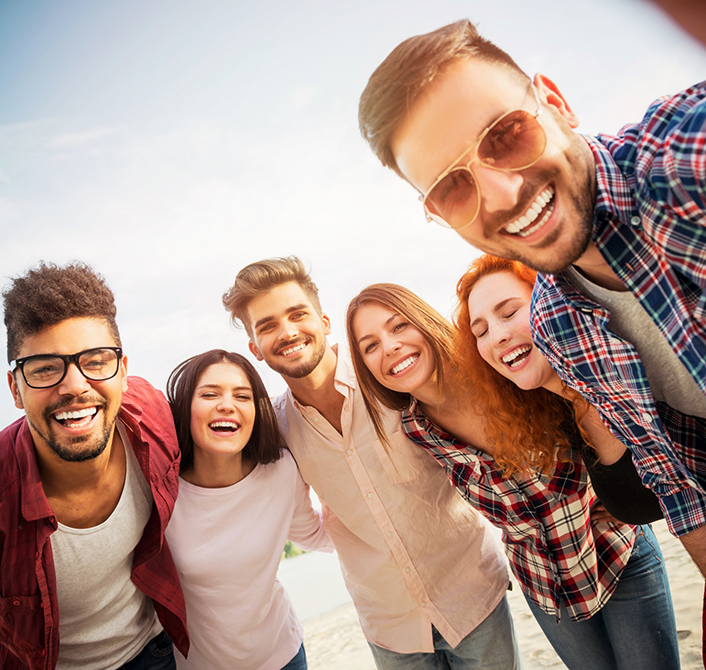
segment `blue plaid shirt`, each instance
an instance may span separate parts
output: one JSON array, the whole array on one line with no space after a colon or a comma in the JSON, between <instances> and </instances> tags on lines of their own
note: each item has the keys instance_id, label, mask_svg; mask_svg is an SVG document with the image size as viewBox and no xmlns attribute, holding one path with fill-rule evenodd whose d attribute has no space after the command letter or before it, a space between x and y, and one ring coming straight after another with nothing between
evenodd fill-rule
<instances>
[{"instance_id":1,"label":"blue plaid shirt","mask_svg":"<svg viewBox=\"0 0 706 670\"><path fill-rule=\"evenodd\" d=\"M706 169L706 81L675 95L654 102L641 123L624 127L617 136L586 137L596 162L597 191L592 238L605 260L647 311L701 390L706 393ZM532 314L533 339L563 380L595 405L616 436L628 445L646 486L658 495L671 531L679 536L706 525L706 420L682 415L663 403L654 401L643 365L634 347L608 329L609 310L580 294L564 274L539 275L533 295Z\"/></svg>"}]
</instances>

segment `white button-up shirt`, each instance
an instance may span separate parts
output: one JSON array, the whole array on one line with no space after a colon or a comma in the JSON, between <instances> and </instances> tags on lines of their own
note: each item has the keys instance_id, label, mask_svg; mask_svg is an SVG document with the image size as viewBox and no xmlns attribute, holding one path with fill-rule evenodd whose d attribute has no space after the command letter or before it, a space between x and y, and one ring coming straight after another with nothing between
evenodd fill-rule
<instances>
[{"instance_id":1,"label":"white button-up shirt","mask_svg":"<svg viewBox=\"0 0 706 670\"><path fill-rule=\"evenodd\" d=\"M347 351L340 348L334 386L345 398L341 417L342 435L314 408L297 403L289 389L273 403L281 429L307 483L313 487L323 505L325 527L336 548L347 587L353 599L366 638L374 644L401 653L433 652L432 624L453 647L485 619L500 602L509 584L507 565L500 546L485 519L459 496L434 458L403 435L399 413L383 409L383 422L391 444L387 448L380 442L369 419Z\"/></svg>"}]
</instances>

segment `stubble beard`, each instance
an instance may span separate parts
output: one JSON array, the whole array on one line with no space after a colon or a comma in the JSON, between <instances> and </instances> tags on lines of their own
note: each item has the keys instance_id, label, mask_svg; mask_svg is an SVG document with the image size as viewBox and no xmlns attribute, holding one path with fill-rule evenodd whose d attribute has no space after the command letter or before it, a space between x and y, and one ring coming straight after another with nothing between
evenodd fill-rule
<instances>
[{"instance_id":1,"label":"stubble beard","mask_svg":"<svg viewBox=\"0 0 706 670\"><path fill-rule=\"evenodd\" d=\"M271 369L285 377L296 379L300 379L308 376L316 369L326 353L326 343L325 339L321 341L312 349L310 357L306 361L293 365L279 360L276 354L272 356L272 360L266 361ZM284 348L294 346L291 344L287 344Z\"/></svg>"},{"instance_id":2,"label":"stubble beard","mask_svg":"<svg viewBox=\"0 0 706 670\"><path fill-rule=\"evenodd\" d=\"M92 433L70 438L68 444L59 442L52 428L53 414L62 407L55 405L44 410L43 417L46 430L41 430L27 418L31 426L53 452L63 461L76 463L89 461L101 455L107 447L113 433L115 421L109 421L108 417L110 405L104 398L95 404L101 405L103 424L98 434ZM70 404L64 401L63 406L67 406Z\"/></svg>"},{"instance_id":3,"label":"stubble beard","mask_svg":"<svg viewBox=\"0 0 706 670\"><path fill-rule=\"evenodd\" d=\"M509 213L502 213L502 223L507 224L526 212L539 189L545 184L555 182L555 198L558 185L563 184L562 202L572 205L566 209L565 220L560 222L539 245L526 249L522 247L513 251L488 252L512 260L516 260L541 273L553 274L562 272L579 260L586 251L591 241L595 203L595 165L586 159L585 150L585 141L568 128L566 134L570 141L570 149L565 153L569 166L568 174L578 175L569 183L561 179L560 169L542 171L534 178L526 181L518 200L523 204L516 207ZM496 216L491 222L493 230L500 229ZM538 257L537 251L547 250L543 257ZM561 236L568 238L561 244Z\"/></svg>"}]
</instances>

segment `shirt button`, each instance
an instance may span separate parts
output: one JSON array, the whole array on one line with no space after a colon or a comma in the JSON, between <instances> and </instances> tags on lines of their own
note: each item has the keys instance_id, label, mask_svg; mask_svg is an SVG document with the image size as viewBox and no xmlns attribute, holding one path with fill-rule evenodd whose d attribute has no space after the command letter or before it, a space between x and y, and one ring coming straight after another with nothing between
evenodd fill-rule
<instances>
[{"instance_id":1,"label":"shirt button","mask_svg":"<svg viewBox=\"0 0 706 670\"><path fill-rule=\"evenodd\" d=\"M421 607L424 608L426 607L426 602L424 601L423 600L420 604Z\"/></svg>"},{"instance_id":2,"label":"shirt button","mask_svg":"<svg viewBox=\"0 0 706 670\"><path fill-rule=\"evenodd\" d=\"M314 422L318 423L319 421L319 417L314 417Z\"/></svg>"},{"instance_id":3,"label":"shirt button","mask_svg":"<svg viewBox=\"0 0 706 670\"><path fill-rule=\"evenodd\" d=\"M633 226L638 226L641 224L641 220L640 217L636 216L632 216L634 217L631 217L630 222Z\"/></svg>"},{"instance_id":4,"label":"shirt button","mask_svg":"<svg viewBox=\"0 0 706 670\"><path fill-rule=\"evenodd\" d=\"M16 599L12 601L12 604L15 606L19 606L21 605L21 601L17 599Z\"/></svg>"},{"instance_id":5,"label":"shirt button","mask_svg":"<svg viewBox=\"0 0 706 670\"><path fill-rule=\"evenodd\" d=\"M367 496L370 499L374 498L373 497L373 493L368 493Z\"/></svg>"},{"instance_id":6,"label":"shirt button","mask_svg":"<svg viewBox=\"0 0 706 670\"><path fill-rule=\"evenodd\" d=\"M388 530L387 536L390 538L394 537L393 536L393 532L389 531Z\"/></svg>"},{"instance_id":7,"label":"shirt button","mask_svg":"<svg viewBox=\"0 0 706 670\"><path fill-rule=\"evenodd\" d=\"M349 455L352 455L353 451L352 449L348 449L346 453Z\"/></svg>"},{"instance_id":8,"label":"shirt button","mask_svg":"<svg viewBox=\"0 0 706 670\"><path fill-rule=\"evenodd\" d=\"M644 422L648 424L652 422L653 419L652 419L651 415L650 415L646 413L642 413L642 415L641 415Z\"/></svg>"},{"instance_id":9,"label":"shirt button","mask_svg":"<svg viewBox=\"0 0 706 670\"><path fill-rule=\"evenodd\" d=\"M405 570L406 573L410 573L411 572L411 568L410 567L406 567Z\"/></svg>"}]
</instances>

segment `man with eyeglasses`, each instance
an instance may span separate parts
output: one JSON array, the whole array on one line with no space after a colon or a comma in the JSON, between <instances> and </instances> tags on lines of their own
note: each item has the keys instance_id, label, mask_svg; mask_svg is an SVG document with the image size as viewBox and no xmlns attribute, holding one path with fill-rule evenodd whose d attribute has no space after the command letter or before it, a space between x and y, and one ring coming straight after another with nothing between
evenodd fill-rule
<instances>
[{"instance_id":1,"label":"man with eyeglasses","mask_svg":"<svg viewBox=\"0 0 706 670\"><path fill-rule=\"evenodd\" d=\"M359 118L362 133L383 164L394 170L418 191L428 220L449 226L472 245L490 254L521 261L540 272L533 299L533 338L565 382L593 403L614 432L630 449L644 481L658 495L671 532L679 536L703 573L706 569L706 315L706 83L654 102L641 123L624 127L618 136L582 137L573 131L579 121L556 85L541 73L530 80L506 53L480 36L471 22L461 21L401 43L374 72L360 100Z\"/></svg>"},{"instance_id":2,"label":"man with eyeglasses","mask_svg":"<svg viewBox=\"0 0 706 670\"><path fill-rule=\"evenodd\" d=\"M14 403L26 415L0 432L0 665L4 670L69 668L138 670L175 668L172 640L185 655L188 651L185 606L176 568L163 535L177 495L179 452L170 411L162 394L138 377L126 377L126 359L122 352L113 294L100 276L81 263L61 267L44 263L13 280L3 294L10 370L7 376Z\"/></svg>"}]
</instances>

